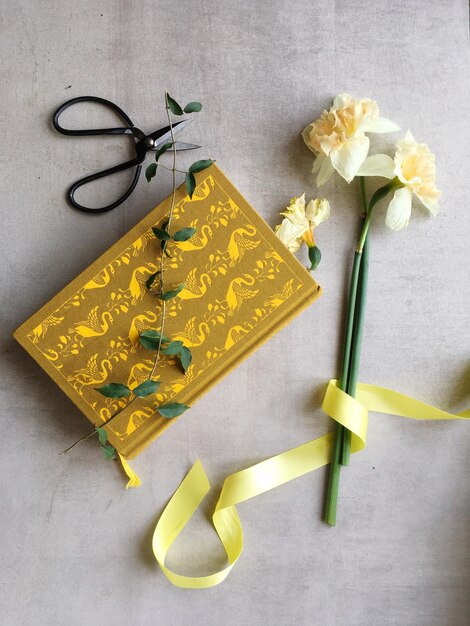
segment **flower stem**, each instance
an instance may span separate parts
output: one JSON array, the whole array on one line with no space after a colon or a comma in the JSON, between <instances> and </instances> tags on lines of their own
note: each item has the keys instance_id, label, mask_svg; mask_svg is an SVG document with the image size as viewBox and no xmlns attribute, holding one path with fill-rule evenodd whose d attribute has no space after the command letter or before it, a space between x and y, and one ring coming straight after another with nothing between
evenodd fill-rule
<instances>
[{"instance_id":1,"label":"flower stem","mask_svg":"<svg viewBox=\"0 0 470 626\"><path fill-rule=\"evenodd\" d=\"M361 198L365 216L362 230L355 253L349 295L340 387L343 391L354 397L356 390L361 348L366 296L368 272L368 259L369 251L368 234L374 208L377 203L391 192L403 185L398 178L394 178L374 193L368 204L366 200L364 178L360 177ZM340 464L346 465L349 463L351 439L351 432L340 424L336 423L333 453L329 476L324 521L332 526L336 524L337 503L339 488Z\"/></svg>"},{"instance_id":2,"label":"flower stem","mask_svg":"<svg viewBox=\"0 0 470 626\"><path fill-rule=\"evenodd\" d=\"M346 323L346 328L343 349L341 375L339 383L339 388L347 392L347 388L349 376L351 349L353 339L354 321L354 317L359 273L362 253L356 251L355 253L351 278ZM333 452L329 475L324 521L329 525L334 526L336 522L337 503L339 490L339 483L342 451L343 445L343 438L346 431L345 427L337 422L335 426L335 432Z\"/></svg>"},{"instance_id":3,"label":"flower stem","mask_svg":"<svg viewBox=\"0 0 470 626\"><path fill-rule=\"evenodd\" d=\"M348 378L345 388L342 388L350 395L355 397L361 350L367 288L368 272L369 246L369 238L368 234L372 211L368 211L368 207L365 188L365 181L364 177L360 177L360 192L362 208L365 216L364 227L359 242L358 247L362 252L359 273L354 315L354 322L353 337L350 354ZM341 445L340 463L344 466L348 466L350 461L351 447L351 430L344 428Z\"/></svg>"},{"instance_id":4,"label":"flower stem","mask_svg":"<svg viewBox=\"0 0 470 626\"><path fill-rule=\"evenodd\" d=\"M350 396L355 397L356 391L362 343L362 339L365 313L368 275L369 253L369 243L370 237L367 236L364 243L360 268L356 298L355 319L354 324L353 339L350 356L349 371L349 376L346 391ZM351 450L351 430L344 428L340 461L341 465L345 466L349 465Z\"/></svg>"},{"instance_id":5,"label":"flower stem","mask_svg":"<svg viewBox=\"0 0 470 626\"><path fill-rule=\"evenodd\" d=\"M365 199L364 178L360 177L360 184L362 204L365 215L363 227L354 256L349 293L343 351L341 373L339 384L339 388L348 393L351 368L351 356L354 351L355 335L357 328L356 324L358 289L360 280L364 243L366 242L371 218ZM332 458L329 475L324 521L333 527L336 523L337 504L339 489L340 468L342 464L347 464L349 457L346 451L350 450L350 431L341 424L336 423ZM353 376L357 376L357 369Z\"/></svg>"}]
</instances>

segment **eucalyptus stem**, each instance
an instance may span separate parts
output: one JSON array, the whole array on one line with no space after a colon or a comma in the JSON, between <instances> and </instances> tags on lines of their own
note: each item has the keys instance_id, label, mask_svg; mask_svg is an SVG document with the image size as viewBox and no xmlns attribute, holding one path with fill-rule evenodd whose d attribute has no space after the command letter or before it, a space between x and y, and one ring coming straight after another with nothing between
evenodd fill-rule
<instances>
[{"instance_id":1,"label":"eucalyptus stem","mask_svg":"<svg viewBox=\"0 0 470 626\"><path fill-rule=\"evenodd\" d=\"M76 441L71 445L67 448L59 453L60 454L65 454L79 444L85 441L90 438L94 435L96 434L96 430L94 430Z\"/></svg>"},{"instance_id":2,"label":"eucalyptus stem","mask_svg":"<svg viewBox=\"0 0 470 626\"><path fill-rule=\"evenodd\" d=\"M166 227L168 230L171 224L175 205L176 185L176 170L176 149L174 137L173 127L168 104L168 92L165 90L165 105L170 131L172 146L173 159L172 174L172 193L171 204ZM156 368L158 364L163 338L166 313L166 302L161 300L162 304L161 309L160 336L152 368L147 380L151 380L155 373ZM164 292L164 266L166 242L162 247L160 266L160 287L159 291L160 295ZM137 400L137 395L119 409L105 422L101 426L107 425L116 418L119 414L130 406ZM66 453L82 442L90 438L98 432L95 430L86 435L61 452L60 454Z\"/></svg>"},{"instance_id":3,"label":"eucalyptus stem","mask_svg":"<svg viewBox=\"0 0 470 626\"><path fill-rule=\"evenodd\" d=\"M168 91L165 91L165 105L170 131L172 146L173 161L172 174L172 194L171 203L166 230L169 230L171 225L175 205L176 183L176 148L174 138L173 126L171 118L170 111L168 104ZM166 313L166 302L161 299L162 305L161 314L160 335L154 362L149 378L150 380L155 372L160 354L163 340L164 329ZM164 290L164 268L166 244L164 241L162 248L160 267L160 294L162 294Z\"/></svg>"},{"instance_id":4,"label":"eucalyptus stem","mask_svg":"<svg viewBox=\"0 0 470 626\"><path fill-rule=\"evenodd\" d=\"M176 168L172 168L165 165L159 161L158 162L158 167L161 167L169 171L175 171L184 174L188 173L187 172L186 170L181 170Z\"/></svg>"}]
</instances>

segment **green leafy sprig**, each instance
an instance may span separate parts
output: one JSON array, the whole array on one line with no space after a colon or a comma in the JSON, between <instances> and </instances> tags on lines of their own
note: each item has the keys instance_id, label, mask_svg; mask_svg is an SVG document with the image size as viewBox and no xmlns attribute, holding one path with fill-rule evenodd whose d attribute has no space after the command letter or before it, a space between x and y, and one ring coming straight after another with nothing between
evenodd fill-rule
<instances>
[{"instance_id":1,"label":"green leafy sprig","mask_svg":"<svg viewBox=\"0 0 470 626\"><path fill-rule=\"evenodd\" d=\"M108 442L108 435L105 429L101 427L98 427L94 430L97 432L101 450L102 450L104 458L107 460L113 460L116 456L116 451L114 447Z\"/></svg>"},{"instance_id":2,"label":"green leafy sprig","mask_svg":"<svg viewBox=\"0 0 470 626\"><path fill-rule=\"evenodd\" d=\"M110 383L99 388L94 389L104 396L112 398L121 398L133 395L134 399L138 398L146 398L156 392L162 381L156 381L148 379L131 390L127 385L119 383ZM156 411L165 417L173 417L182 414L189 406L179 403L174 402L163 405L156 406ZM100 439L100 431L107 432L100 428L96 428ZM176 354L171 352L165 352L165 349L161 349L163 354ZM167 345L176 344L182 344L182 342L171 342ZM181 346L182 349L189 350L183 346ZM189 364L192 358L189 357ZM177 413L176 409L180 410Z\"/></svg>"},{"instance_id":3,"label":"green leafy sprig","mask_svg":"<svg viewBox=\"0 0 470 626\"><path fill-rule=\"evenodd\" d=\"M159 330L144 330L139 337L141 346L145 349L156 351L152 368L147 380L131 389L127 384L112 381L94 390L107 398L118 399L127 398L128 402L111 416L105 425L109 423L138 398L149 399L159 388L161 381L154 379L160 355L175 357L185 374L192 362L192 352L182 341L170 339L164 335L167 301L177 297L184 288L184 283L167 290L164 283L165 257L170 256L167 245L188 241L197 231L192 227L185 227L170 235L170 230L175 206L176 188L176 172L184 173L187 193L191 199L196 187L195 174L204 170L212 165L214 161L210 159L196 161L186 170L176 170L176 153L177 149L174 137L173 126L170 113L177 116L201 111L202 107L201 103L194 101L189 102L185 107L181 107L175 99L165 92L165 107L168 119L171 140L167 142L156 151L155 162L149 165L146 171L146 176L148 183L155 177L159 166L172 171L172 190L170 210L165 221L159 226L154 226L151 231L160 242L161 253L159 270L148 276L145 284L148 291L161 300L161 320ZM110 460L116 458L116 451L108 440L108 434L104 427L100 426L62 452L67 452L79 443L97 434L101 449L106 459ZM190 407L182 403L171 402L155 406L155 410L162 416L169 419L179 416ZM172 167L165 166L159 159L171 150L172 156Z\"/></svg>"},{"instance_id":4,"label":"green leafy sprig","mask_svg":"<svg viewBox=\"0 0 470 626\"><path fill-rule=\"evenodd\" d=\"M205 159L194 162L187 170L174 170L185 174L185 181L187 193L191 199L193 195L196 187L195 174L204 170L211 166L214 161L210 159ZM202 104L198 102L190 102L183 108L179 103L166 92L166 105L167 111L172 113L177 116L182 116L185 112L186 114L200 112L202 108ZM172 140L166 143L156 151L155 158L156 162L151 164L147 167L145 175L148 183L155 177L159 166L169 169L171 169L159 162L161 157L173 147L173 153L176 152L173 135Z\"/></svg>"},{"instance_id":5,"label":"green leafy sprig","mask_svg":"<svg viewBox=\"0 0 470 626\"><path fill-rule=\"evenodd\" d=\"M157 350L161 342L162 347L161 352L166 355L178 357L184 373L188 370L192 360L192 354L189 348L181 341L173 341L167 337L161 335L158 331L152 330L148 330L140 333L140 344L146 349L153 350Z\"/></svg>"}]
</instances>

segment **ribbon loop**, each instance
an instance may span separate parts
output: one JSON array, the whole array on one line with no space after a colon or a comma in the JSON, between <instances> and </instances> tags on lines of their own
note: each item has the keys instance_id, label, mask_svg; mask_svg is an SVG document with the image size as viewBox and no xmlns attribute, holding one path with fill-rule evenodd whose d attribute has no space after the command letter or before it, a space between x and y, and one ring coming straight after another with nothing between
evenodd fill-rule
<instances>
[{"instance_id":1,"label":"ribbon loop","mask_svg":"<svg viewBox=\"0 0 470 626\"><path fill-rule=\"evenodd\" d=\"M167 552L200 504L211 487L200 460L195 463L167 505L155 528L152 545L156 560L167 578L176 586L197 589L212 587L222 582L228 575L240 556L243 546L243 531L235 505L254 497L323 466L331 461L333 446L333 434L330 433L228 476L225 480L213 516L213 524L228 557L229 565L211 575L200 577L191 577L178 574L166 567L165 560ZM457 414L452 414L385 388L361 384L357 385L357 400L339 389L337 381L332 379L328 385L323 403L323 409L330 417L352 431L352 451L357 452L365 446L367 432L368 410L421 420L453 419L470 419L470 410Z\"/></svg>"},{"instance_id":2,"label":"ribbon loop","mask_svg":"<svg viewBox=\"0 0 470 626\"><path fill-rule=\"evenodd\" d=\"M139 487L141 484L141 480L138 475L134 472L129 464L125 458L118 452L118 457L124 472L127 476L129 480L126 486L126 489Z\"/></svg>"},{"instance_id":3,"label":"ribbon loop","mask_svg":"<svg viewBox=\"0 0 470 626\"><path fill-rule=\"evenodd\" d=\"M339 388L337 380L330 380L326 392L323 402L322 407L327 415L344 426L352 432L352 450L356 452L364 448L366 443L368 420L368 409L356 399L346 393Z\"/></svg>"}]
</instances>

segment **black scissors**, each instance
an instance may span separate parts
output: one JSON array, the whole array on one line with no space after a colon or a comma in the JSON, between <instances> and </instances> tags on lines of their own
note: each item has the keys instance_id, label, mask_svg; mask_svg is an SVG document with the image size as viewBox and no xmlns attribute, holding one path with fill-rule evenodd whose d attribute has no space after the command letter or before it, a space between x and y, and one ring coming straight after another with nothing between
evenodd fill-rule
<instances>
[{"instance_id":1,"label":"black scissors","mask_svg":"<svg viewBox=\"0 0 470 626\"><path fill-rule=\"evenodd\" d=\"M60 106L55 112L52 119L54 127L57 131L65 135L78 136L109 135L129 135L135 139L135 157L118 165L85 177L72 184L67 193L68 199L72 206L85 212L96 213L106 212L118 206L128 198L136 186L140 176L143 162L148 151L155 151L171 140L171 133L170 126L164 127L148 135L144 134L140 129L135 126L127 114L115 104L105 99L92 96L84 96L69 100ZM116 201L104 207L94 208L84 206L75 201L74 194L78 188L101 178L129 169L135 167L134 177L125 193ZM101 104L115 112L123 121L127 125L123 127L79 130L64 129L59 123L59 117L66 109L80 102L93 102ZM191 117L177 122L172 125L173 135L178 132L191 122ZM192 150L201 146L180 142L175 142L175 150Z\"/></svg>"}]
</instances>

